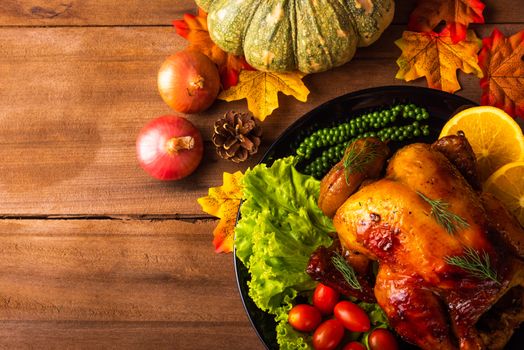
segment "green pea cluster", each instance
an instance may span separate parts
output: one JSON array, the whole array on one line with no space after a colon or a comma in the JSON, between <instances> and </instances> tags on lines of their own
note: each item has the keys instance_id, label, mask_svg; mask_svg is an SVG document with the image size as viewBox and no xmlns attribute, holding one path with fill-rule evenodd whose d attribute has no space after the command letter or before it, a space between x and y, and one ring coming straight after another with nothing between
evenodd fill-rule
<instances>
[{"instance_id":1,"label":"green pea cluster","mask_svg":"<svg viewBox=\"0 0 524 350\"><path fill-rule=\"evenodd\" d=\"M376 133L377 137L384 141L390 140L395 141L402 141L423 135L425 136L429 135L429 125L420 125L419 121L414 121L413 123L406 125L401 126L387 127L381 130Z\"/></svg>"},{"instance_id":2,"label":"green pea cluster","mask_svg":"<svg viewBox=\"0 0 524 350\"><path fill-rule=\"evenodd\" d=\"M304 173L319 178L323 176L328 170L342 158L347 144L339 144L329 148L325 150L317 157L307 165L304 169ZM358 139L357 138L349 140L348 144L354 140Z\"/></svg>"},{"instance_id":3,"label":"green pea cluster","mask_svg":"<svg viewBox=\"0 0 524 350\"><path fill-rule=\"evenodd\" d=\"M295 150L300 163L317 156L305 166L304 172L318 178L322 177L328 170L342 158L347 144L359 138L366 137L377 137L384 141L402 141L423 135L429 135L429 126L420 122L429 119L429 114L426 109L412 104L398 104L388 108L364 114L329 128L324 128L314 132L303 140ZM400 120L404 125L390 125Z\"/></svg>"}]
</instances>

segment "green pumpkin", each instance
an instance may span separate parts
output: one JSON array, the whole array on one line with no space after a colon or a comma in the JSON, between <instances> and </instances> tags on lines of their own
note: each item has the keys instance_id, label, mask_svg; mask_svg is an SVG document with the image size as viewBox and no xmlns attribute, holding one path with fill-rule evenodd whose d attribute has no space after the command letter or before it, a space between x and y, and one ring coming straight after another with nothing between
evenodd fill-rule
<instances>
[{"instance_id":1,"label":"green pumpkin","mask_svg":"<svg viewBox=\"0 0 524 350\"><path fill-rule=\"evenodd\" d=\"M238 55L245 55L247 62L257 69L267 71L288 71L299 70L306 73L324 71L343 64L351 60L358 46L367 46L374 42L391 22L394 11L394 0L196 0L197 4L208 13L208 26L212 40L225 51Z\"/></svg>"}]
</instances>

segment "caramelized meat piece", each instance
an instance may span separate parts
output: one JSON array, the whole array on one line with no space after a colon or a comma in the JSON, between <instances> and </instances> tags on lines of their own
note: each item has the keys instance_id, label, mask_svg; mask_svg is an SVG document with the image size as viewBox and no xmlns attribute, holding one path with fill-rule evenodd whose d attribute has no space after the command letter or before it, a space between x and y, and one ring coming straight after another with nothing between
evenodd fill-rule
<instances>
[{"instance_id":1,"label":"caramelized meat piece","mask_svg":"<svg viewBox=\"0 0 524 350\"><path fill-rule=\"evenodd\" d=\"M363 138L355 141L346 148L343 159L332 168L321 181L320 192L318 203L319 207L327 217L333 217L336 211L352 193L354 193L363 181L370 178L377 178L383 170L384 164L390 153L389 148L377 138Z\"/></svg>"},{"instance_id":2,"label":"caramelized meat piece","mask_svg":"<svg viewBox=\"0 0 524 350\"><path fill-rule=\"evenodd\" d=\"M481 196L482 203L488 215L487 216L490 234L493 235L492 242L505 244L514 254L524 260L524 236L522 233L522 229L518 221L508 211L499 200L489 193L482 193Z\"/></svg>"},{"instance_id":3,"label":"caramelized meat piece","mask_svg":"<svg viewBox=\"0 0 524 350\"><path fill-rule=\"evenodd\" d=\"M425 344L426 349L440 350L447 349L456 349L447 320L445 311L438 298L421 277L394 273L387 264L385 266L380 268L375 289L375 293L378 301L388 317L391 326L406 340L415 344Z\"/></svg>"},{"instance_id":4,"label":"caramelized meat piece","mask_svg":"<svg viewBox=\"0 0 524 350\"><path fill-rule=\"evenodd\" d=\"M424 349L486 349L485 341L475 326L481 317L511 289L518 286L524 286L524 264L518 256L521 239L524 235L522 228L495 223L491 216L496 215L504 222L504 216L489 205L483 206L480 193L474 190L454 164L464 158L456 157L452 163L439 147L422 144L412 144L398 151L390 161L384 178L362 187L345 201L335 214L334 224L344 249L355 250L379 262L379 269L374 290L377 301L384 310L392 325L402 337ZM458 265L449 259L453 257L463 262L470 258L469 254L476 254L486 267L490 275L476 273L470 267L476 263ZM507 234L509 244L497 244L490 233L494 230ZM475 180L474 167L466 167L461 169ZM507 313L501 312L502 320ZM514 321L509 327L517 326ZM466 157L465 163L472 160Z\"/></svg>"},{"instance_id":5,"label":"caramelized meat piece","mask_svg":"<svg viewBox=\"0 0 524 350\"><path fill-rule=\"evenodd\" d=\"M432 148L444 154L448 159L457 169L475 190L479 191L482 189L477 167L476 157L472 149L463 132L460 131L455 135L446 136L433 143Z\"/></svg>"},{"instance_id":6,"label":"caramelized meat piece","mask_svg":"<svg viewBox=\"0 0 524 350\"><path fill-rule=\"evenodd\" d=\"M357 278L362 288L361 290L354 289L346 282L343 276L340 272L334 265L332 260L333 256L337 253L345 255L338 240L335 240L333 244L328 248L322 246L316 249L310 257L306 271L313 279L334 289L345 296L351 296L367 302L376 302L373 292L372 286L373 284L371 271L369 269L368 261L364 262L364 258L361 254L357 267L354 267L357 274ZM364 267L367 271L362 271Z\"/></svg>"},{"instance_id":7,"label":"caramelized meat piece","mask_svg":"<svg viewBox=\"0 0 524 350\"><path fill-rule=\"evenodd\" d=\"M519 324L524 323L524 287L516 286L507 293L485 314L481 318L478 323L479 334L486 349L495 350L502 350L512 335L514 329L518 328Z\"/></svg>"}]
</instances>

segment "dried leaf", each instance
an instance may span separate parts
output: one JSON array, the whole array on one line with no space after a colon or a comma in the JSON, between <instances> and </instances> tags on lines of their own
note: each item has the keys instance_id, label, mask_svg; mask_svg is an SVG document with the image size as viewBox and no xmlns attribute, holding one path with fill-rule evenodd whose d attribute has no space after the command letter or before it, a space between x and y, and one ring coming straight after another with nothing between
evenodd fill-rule
<instances>
[{"instance_id":1,"label":"dried leaf","mask_svg":"<svg viewBox=\"0 0 524 350\"><path fill-rule=\"evenodd\" d=\"M480 84L482 89L481 104L486 105L492 105L505 110L506 112L514 117L518 116L524 119L524 29L508 38L495 28L491 36L483 39L483 47L479 55L479 64L484 74L484 78L481 79Z\"/></svg>"},{"instance_id":2,"label":"dried leaf","mask_svg":"<svg viewBox=\"0 0 524 350\"><path fill-rule=\"evenodd\" d=\"M213 187L208 189L208 196L204 197L198 198L198 202L201 206L203 211L221 219L213 232L214 237L213 242L216 252L231 252L233 248L234 231L238 210L242 197L242 182L243 174L239 171L233 174L224 172L223 177L223 185L219 187Z\"/></svg>"},{"instance_id":3,"label":"dried leaf","mask_svg":"<svg viewBox=\"0 0 524 350\"><path fill-rule=\"evenodd\" d=\"M483 11L486 5L479 0L419 0L417 6L410 16L408 25L408 29L412 31L431 32L443 21L448 25L452 41L456 43L466 38L466 34L467 28L470 23L484 23Z\"/></svg>"},{"instance_id":4,"label":"dried leaf","mask_svg":"<svg viewBox=\"0 0 524 350\"><path fill-rule=\"evenodd\" d=\"M404 31L402 38L394 43L402 50L402 54L397 61L399 68L396 78L410 81L422 77L426 77L429 87L453 93L461 88L457 79L457 69L461 70L465 73L472 73L481 78L483 73L477 63L477 54L482 44L473 31L468 31L466 39L458 43L453 43L451 39L449 30L447 27L440 33L421 33Z\"/></svg>"},{"instance_id":5,"label":"dried leaf","mask_svg":"<svg viewBox=\"0 0 524 350\"><path fill-rule=\"evenodd\" d=\"M246 98L248 102L248 108L253 114L257 118L262 121L278 107L278 93L279 91L287 95L291 95L300 101L306 102L309 91L301 79L306 75L300 72L284 73L279 73L243 70L240 74L238 84L230 89L221 92L218 98L229 102L230 101Z\"/></svg>"},{"instance_id":6,"label":"dried leaf","mask_svg":"<svg viewBox=\"0 0 524 350\"><path fill-rule=\"evenodd\" d=\"M208 56L218 67L223 88L226 89L237 84L239 72L244 69L253 69L245 60L243 57L231 55L218 47L211 39L208 31L207 20L207 15L203 10L199 9L199 15L195 16L191 14L185 14L182 20L174 20L173 24L177 33L189 41L188 48L199 51Z\"/></svg>"}]
</instances>

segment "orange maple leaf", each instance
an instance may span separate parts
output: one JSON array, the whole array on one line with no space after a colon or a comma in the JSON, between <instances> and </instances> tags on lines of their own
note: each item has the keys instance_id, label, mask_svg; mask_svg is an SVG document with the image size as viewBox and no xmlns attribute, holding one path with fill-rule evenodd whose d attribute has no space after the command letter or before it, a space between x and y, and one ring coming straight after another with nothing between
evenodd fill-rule
<instances>
[{"instance_id":1,"label":"orange maple leaf","mask_svg":"<svg viewBox=\"0 0 524 350\"><path fill-rule=\"evenodd\" d=\"M239 81L237 85L221 92L217 98L230 102L236 100L247 99L249 109L255 117L262 121L276 109L279 107L278 98L278 93L281 92L287 95L291 95L302 102L306 102L309 91L301 79L306 75L300 72L291 72L283 73L256 71L246 71L240 72Z\"/></svg>"},{"instance_id":2,"label":"orange maple leaf","mask_svg":"<svg viewBox=\"0 0 524 350\"><path fill-rule=\"evenodd\" d=\"M491 105L505 110L506 112L514 117L518 116L524 119L524 29L508 38L503 35L496 27L492 32L491 36L483 39L483 47L479 55L479 64L484 74L484 78L479 81L482 89L481 104L486 105Z\"/></svg>"},{"instance_id":3,"label":"orange maple leaf","mask_svg":"<svg viewBox=\"0 0 524 350\"><path fill-rule=\"evenodd\" d=\"M479 0L419 0L417 6L410 16L407 28L411 31L432 32L442 21L446 22L450 32L452 40L455 43L465 39L467 28L470 23L484 23L483 11L486 5Z\"/></svg>"},{"instance_id":4,"label":"orange maple leaf","mask_svg":"<svg viewBox=\"0 0 524 350\"><path fill-rule=\"evenodd\" d=\"M216 253L223 252L227 253L232 251L234 242L234 230L238 211L242 198L242 184L243 174L239 171L233 174L224 172L223 177L223 185L219 187L213 187L208 189L208 196L196 199L201 206L203 211L209 214L221 218L213 233L214 238L213 241Z\"/></svg>"},{"instance_id":5,"label":"orange maple leaf","mask_svg":"<svg viewBox=\"0 0 524 350\"><path fill-rule=\"evenodd\" d=\"M254 70L246 61L243 57L230 54L224 51L215 44L210 37L207 24L207 15L203 10L199 9L198 15L185 14L182 20L174 20L173 24L177 33L189 41L188 49L193 49L201 52L209 57L218 67L222 85L225 90L237 84L240 71L244 69Z\"/></svg>"},{"instance_id":6,"label":"orange maple leaf","mask_svg":"<svg viewBox=\"0 0 524 350\"><path fill-rule=\"evenodd\" d=\"M446 26L440 33L421 33L404 31L401 39L394 42L402 50L402 54L397 61L399 68L396 78L410 81L422 77L426 77L429 87L438 89L452 93L460 89L460 85L457 79L457 69L461 70L465 73L472 73L482 78L482 72L477 63L477 53L481 46L481 42L471 30L467 32L466 40L453 44L449 30Z\"/></svg>"}]
</instances>

